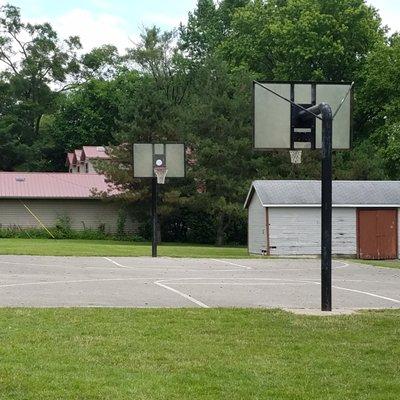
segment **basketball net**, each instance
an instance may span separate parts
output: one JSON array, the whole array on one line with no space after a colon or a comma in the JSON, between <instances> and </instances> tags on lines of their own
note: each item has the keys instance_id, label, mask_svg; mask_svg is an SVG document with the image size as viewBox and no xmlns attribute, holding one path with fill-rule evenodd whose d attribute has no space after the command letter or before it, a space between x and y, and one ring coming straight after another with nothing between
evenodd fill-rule
<instances>
[{"instance_id":1,"label":"basketball net","mask_svg":"<svg viewBox=\"0 0 400 400\"><path fill-rule=\"evenodd\" d=\"M160 184L164 184L165 182L165 178L167 174L168 170L165 166L162 166L158 167L154 167L154 172L157 178L157 183Z\"/></svg>"},{"instance_id":2,"label":"basketball net","mask_svg":"<svg viewBox=\"0 0 400 400\"><path fill-rule=\"evenodd\" d=\"M301 164L302 160L302 150L291 150L289 151L290 155L291 163L294 164Z\"/></svg>"}]
</instances>

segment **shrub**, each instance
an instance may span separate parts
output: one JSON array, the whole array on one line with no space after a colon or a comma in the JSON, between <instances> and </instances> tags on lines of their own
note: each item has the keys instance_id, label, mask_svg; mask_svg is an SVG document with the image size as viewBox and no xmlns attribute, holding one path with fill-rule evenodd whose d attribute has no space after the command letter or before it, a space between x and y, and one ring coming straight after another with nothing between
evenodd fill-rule
<instances>
[{"instance_id":1,"label":"shrub","mask_svg":"<svg viewBox=\"0 0 400 400\"><path fill-rule=\"evenodd\" d=\"M162 235L162 240L170 242L183 242L205 244L214 244L217 233L217 225L214 216L204 211L198 210L192 210L186 207L175 208L173 213L163 218L161 225ZM242 245L246 243L247 239L247 221L246 214L243 213L232 220L225 233L226 237L226 244L233 244ZM150 232L151 237L151 225L147 224L142 226L140 232L146 233Z\"/></svg>"},{"instance_id":2,"label":"shrub","mask_svg":"<svg viewBox=\"0 0 400 400\"><path fill-rule=\"evenodd\" d=\"M97 230L100 235L105 235L105 225L106 224L102 223L98 226Z\"/></svg>"},{"instance_id":3,"label":"shrub","mask_svg":"<svg viewBox=\"0 0 400 400\"><path fill-rule=\"evenodd\" d=\"M105 240L105 239L129 241L134 242L142 242L146 240L142 236L135 234L120 236L117 234L108 234L103 231L103 227L100 229L94 229L74 230L70 229L69 231L64 230L61 232L58 227L52 227L47 229L53 234L56 239L66 239L89 240ZM7 227L0 227L0 238L21 238L44 239L51 238L49 234L45 229L39 228L31 228L23 229L18 226L11 226Z\"/></svg>"},{"instance_id":4,"label":"shrub","mask_svg":"<svg viewBox=\"0 0 400 400\"><path fill-rule=\"evenodd\" d=\"M117 237L124 237L125 232L125 228L127 217L127 215L125 209L121 208L120 208L118 213L117 224Z\"/></svg>"},{"instance_id":5,"label":"shrub","mask_svg":"<svg viewBox=\"0 0 400 400\"><path fill-rule=\"evenodd\" d=\"M71 226L71 222L69 217L65 215L63 215L58 217L56 223L55 227L57 231L55 235L53 235L57 238L69 238L71 235L72 231Z\"/></svg>"}]
</instances>

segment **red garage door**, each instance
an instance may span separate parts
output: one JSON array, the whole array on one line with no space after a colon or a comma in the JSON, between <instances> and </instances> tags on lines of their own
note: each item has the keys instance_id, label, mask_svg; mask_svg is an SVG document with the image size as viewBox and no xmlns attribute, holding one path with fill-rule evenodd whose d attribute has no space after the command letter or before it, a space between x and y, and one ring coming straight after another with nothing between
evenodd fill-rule
<instances>
[{"instance_id":1,"label":"red garage door","mask_svg":"<svg viewBox=\"0 0 400 400\"><path fill-rule=\"evenodd\" d=\"M397 209L360 209L358 212L358 256L362 259L394 259L398 257L397 246Z\"/></svg>"}]
</instances>

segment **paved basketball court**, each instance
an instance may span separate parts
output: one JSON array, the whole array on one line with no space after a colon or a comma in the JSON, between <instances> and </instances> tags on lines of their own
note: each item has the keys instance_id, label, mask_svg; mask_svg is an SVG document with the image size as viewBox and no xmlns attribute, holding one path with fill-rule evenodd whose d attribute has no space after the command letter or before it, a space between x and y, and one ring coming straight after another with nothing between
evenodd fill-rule
<instances>
[{"instance_id":1,"label":"paved basketball court","mask_svg":"<svg viewBox=\"0 0 400 400\"><path fill-rule=\"evenodd\" d=\"M320 305L319 260L315 259L250 259L240 260L186 259L163 258L153 259L145 257L133 258L0 256L0 306L63 307L75 306L140 307L276 307L296 309L318 309ZM335 308L346 309L381 308L400 308L400 270L372 267L339 261L335 261L333 275L333 303Z\"/></svg>"}]
</instances>

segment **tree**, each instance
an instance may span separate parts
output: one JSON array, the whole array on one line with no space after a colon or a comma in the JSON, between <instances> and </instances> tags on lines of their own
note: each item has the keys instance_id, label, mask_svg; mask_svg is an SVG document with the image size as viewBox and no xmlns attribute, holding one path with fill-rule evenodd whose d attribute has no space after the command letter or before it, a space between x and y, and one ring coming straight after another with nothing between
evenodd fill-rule
<instances>
[{"instance_id":1,"label":"tree","mask_svg":"<svg viewBox=\"0 0 400 400\"><path fill-rule=\"evenodd\" d=\"M117 123L119 116L119 92L125 89L121 85L121 78L112 80L92 79L58 98L57 110L52 115L47 117L42 126L42 134L38 143L41 148L46 150L47 159L51 160L51 165L54 170L64 170L65 152L71 151L84 145L107 145L116 143L115 135L119 127Z\"/></svg>"},{"instance_id":2,"label":"tree","mask_svg":"<svg viewBox=\"0 0 400 400\"><path fill-rule=\"evenodd\" d=\"M71 74L79 73L79 65L76 52L81 47L78 37L71 37L61 43L58 39L57 34L48 23L33 25L29 23L22 23L19 9L10 5L0 7L0 60L6 68L2 75L3 80L9 83L13 90L13 96L23 104L20 108L26 108L26 117L31 120L31 128L34 136L38 135L41 116L48 110L53 100L50 84L66 84L67 80ZM66 89L64 85L61 90ZM24 37L28 37L27 41Z\"/></svg>"},{"instance_id":3,"label":"tree","mask_svg":"<svg viewBox=\"0 0 400 400\"><path fill-rule=\"evenodd\" d=\"M375 8L366 5L364 0L267 0L252 2L235 12L231 26L231 31L227 38L220 46L225 58L235 65L245 64L253 71L268 79L283 80L355 80L369 52L378 42L384 43L384 31L381 27L381 21Z\"/></svg>"},{"instance_id":4,"label":"tree","mask_svg":"<svg viewBox=\"0 0 400 400\"><path fill-rule=\"evenodd\" d=\"M103 80L112 80L123 68L123 57L121 57L115 45L103 45L92 49L89 53L85 54L81 57L81 77L86 80L98 79Z\"/></svg>"},{"instance_id":5,"label":"tree","mask_svg":"<svg viewBox=\"0 0 400 400\"><path fill-rule=\"evenodd\" d=\"M400 83L398 78L400 66L400 36L396 34L389 39L388 43L377 46L368 56L365 67L361 76L362 82L357 99L357 117L359 125L362 126L360 140L369 141L374 145L374 154L378 155L384 159L383 169L388 176L393 179L398 179L400 175L399 161L400 147Z\"/></svg>"},{"instance_id":6,"label":"tree","mask_svg":"<svg viewBox=\"0 0 400 400\"><path fill-rule=\"evenodd\" d=\"M80 127L81 131L74 131L69 142L48 135L51 114L62 112L66 113L74 108L72 99L81 97L80 101L88 103L88 98L79 93L71 96L64 96L65 92L77 87L83 82L91 81L95 78L99 80L109 80L118 72L121 65L121 59L115 46L107 45L94 49L90 53L79 56L78 51L82 48L78 36L72 36L65 40L60 40L55 30L48 23L32 24L22 22L19 8L10 5L0 7L0 62L4 68L0 74L0 80L6 100L7 107L3 109L3 119L1 124L0 139L1 146L10 150L13 157L4 161L0 167L6 169L33 169L46 170L60 167L59 161L53 164L55 151L64 152L66 148L60 150L60 145L66 144L68 149L70 144L85 142L85 139L76 140L76 136L82 135L85 123L93 131L97 124L90 125L95 118L86 117ZM93 105L93 111L98 108L97 115L102 111L106 114L102 119L107 119L106 99L98 95L98 105ZM91 87L89 83L88 92L99 94L102 89ZM68 124L62 128L68 128L64 135L72 132L72 126ZM75 111L81 111L80 115L84 114L79 105L75 105ZM101 131L96 136L101 139ZM62 122L58 118L59 126ZM90 134L88 140L92 142ZM85 107L86 113L89 107Z\"/></svg>"},{"instance_id":7,"label":"tree","mask_svg":"<svg viewBox=\"0 0 400 400\"><path fill-rule=\"evenodd\" d=\"M188 14L188 22L186 26L180 25L180 46L182 50L186 52L188 56L191 60L200 62L210 55L213 54L225 39L230 30L232 18L236 9L244 6L249 3L249 0L221 0L217 6L213 0L199 0L196 9Z\"/></svg>"},{"instance_id":8,"label":"tree","mask_svg":"<svg viewBox=\"0 0 400 400\"><path fill-rule=\"evenodd\" d=\"M212 215L216 225L216 244L221 245L225 243L227 229L236 221L244 217L243 202L251 181L265 172L265 158L252 154L250 109L251 105L251 87L252 75L244 68L229 72L229 65L217 58L210 58L204 66L199 71L191 91L190 101L182 112L183 130L188 133L188 142L192 150L193 158L190 175L200 190L194 192L190 201L192 208L197 212L206 212Z\"/></svg>"},{"instance_id":9,"label":"tree","mask_svg":"<svg viewBox=\"0 0 400 400\"><path fill-rule=\"evenodd\" d=\"M0 76L3 85L8 93L10 106L7 111L7 119L14 121L6 126L6 130L12 137L17 138L18 147L31 146L39 135L40 123L43 115L54 110L55 99L57 93L53 91L52 86L59 86L60 91L67 87L69 77L79 72L79 66L76 52L81 47L78 37L71 37L61 43L55 32L48 23L34 25L22 22L19 9L10 5L0 7L0 62L5 68ZM7 168L13 168L19 157ZM2 132L3 140L6 133Z\"/></svg>"},{"instance_id":10,"label":"tree","mask_svg":"<svg viewBox=\"0 0 400 400\"><path fill-rule=\"evenodd\" d=\"M113 162L105 165L103 171L109 178L129 191L131 200L135 203L136 219L145 222L149 213L143 211L149 209L148 204L150 197L150 186L147 180L133 179L132 168L132 144L136 142L151 142L182 141L178 110L184 104L190 81L190 75L183 56L174 45L175 32L163 32L154 27L145 30L138 45L128 51L126 59L127 64L133 67L131 71L125 71L117 79L119 89L117 93L119 107L117 140L121 145L112 147ZM169 212L169 204L175 204L181 193L172 184L162 189L160 196L162 205L159 210L162 215Z\"/></svg>"},{"instance_id":11,"label":"tree","mask_svg":"<svg viewBox=\"0 0 400 400\"><path fill-rule=\"evenodd\" d=\"M0 170L11 170L15 164L22 163L28 149L27 146L21 143L20 137L21 133L17 118L13 112L14 106L10 92L10 86L6 83L0 80L0 154L2 155L0 158Z\"/></svg>"}]
</instances>

